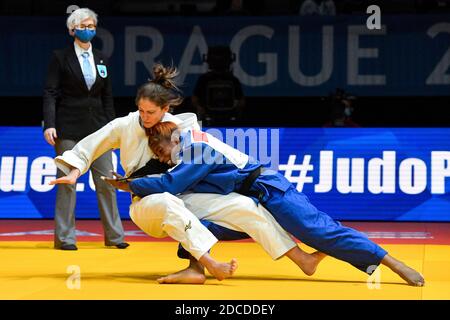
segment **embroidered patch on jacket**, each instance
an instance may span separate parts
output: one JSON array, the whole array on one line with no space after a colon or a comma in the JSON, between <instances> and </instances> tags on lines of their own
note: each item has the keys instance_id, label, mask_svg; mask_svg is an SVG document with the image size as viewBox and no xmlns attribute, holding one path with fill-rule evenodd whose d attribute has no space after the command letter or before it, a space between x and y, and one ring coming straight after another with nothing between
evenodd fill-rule
<instances>
[{"instance_id":1,"label":"embroidered patch on jacket","mask_svg":"<svg viewBox=\"0 0 450 320\"><path fill-rule=\"evenodd\" d=\"M192 229L192 225L190 219L189 222L185 227L185 233L188 229Z\"/></svg>"},{"instance_id":2,"label":"embroidered patch on jacket","mask_svg":"<svg viewBox=\"0 0 450 320\"><path fill-rule=\"evenodd\" d=\"M108 73L107 74L107 69L105 65L97 65L97 69L100 76L100 77L105 78L106 78Z\"/></svg>"}]
</instances>

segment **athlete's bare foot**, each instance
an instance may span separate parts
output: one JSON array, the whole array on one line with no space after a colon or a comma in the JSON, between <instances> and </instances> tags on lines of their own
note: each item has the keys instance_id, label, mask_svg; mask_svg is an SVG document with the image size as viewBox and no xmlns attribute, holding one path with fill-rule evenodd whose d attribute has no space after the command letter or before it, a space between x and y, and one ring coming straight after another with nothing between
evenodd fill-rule
<instances>
[{"instance_id":1,"label":"athlete's bare foot","mask_svg":"<svg viewBox=\"0 0 450 320\"><path fill-rule=\"evenodd\" d=\"M218 280L220 281L233 276L237 268L238 264L237 265L237 260L233 258L229 263L216 262L208 266L205 266L210 273Z\"/></svg>"},{"instance_id":2,"label":"athlete's bare foot","mask_svg":"<svg viewBox=\"0 0 450 320\"><path fill-rule=\"evenodd\" d=\"M311 254L307 253L297 246L287 252L286 256L299 266L306 275L311 276L315 273L318 265L327 254L317 251Z\"/></svg>"},{"instance_id":3,"label":"athlete's bare foot","mask_svg":"<svg viewBox=\"0 0 450 320\"><path fill-rule=\"evenodd\" d=\"M327 255L321 252L317 251L311 254L310 254L308 259L304 262L302 270L306 275L311 276L315 273L318 265L326 256Z\"/></svg>"},{"instance_id":4,"label":"athlete's bare foot","mask_svg":"<svg viewBox=\"0 0 450 320\"><path fill-rule=\"evenodd\" d=\"M203 284L206 280L204 273L200 273L199 271L189 267L177 272L157 279L157 282L161 284Z\"/></svg>"},{"instance_id":5,"label":"athlete's bare foot","mask_svg":"<svg viewBox=\"0 0 450 320\"><path fill-rule=\"evenodd\" d=\"M233 259L228 263L218 262L213 259L207 252L198 260L202 265L206 267L210 274L220 281L233 276L238 266L237 260Z\"/></svg>"},{"instance_id":6,"label":"athlete's bare foot","mask_svg":"<svg viewBox=\"0 0 450 320\"><path fill-rule=\"evenodd\" d=\"M204 272L204 267L194 258L190 255L190 263L188 267L182 270L172 274L157 279L157 282L161 284L203 284L206 280Z\"/></svg>"},{"instance_id":7,"label":"athlete's bare foot","mask_svg":"<svg viewBox=\"0 0 450 320\"><path fill-rule=\"evenodd\" d=\"M424 286L425 282L424 278L420 273L406 265L402 262L397 260L389 255L386 255L381 262L383 264L387 266L396 273L410 285L413 286Z\"/></svg>"},{"instance_id":8,"label":"athlete's bare foot","mask_svg":"<svg viewBox=\"0 0 450 320\"><path fill-rule=\"evenodd\" d=\"M400 277L406 281L409 285L414 286L424 286L425 282L424 278L423 277L420 273L406 265L402 263L402 265L398 267L397 271L394 270Z\"/></svg>"}]
</instances>

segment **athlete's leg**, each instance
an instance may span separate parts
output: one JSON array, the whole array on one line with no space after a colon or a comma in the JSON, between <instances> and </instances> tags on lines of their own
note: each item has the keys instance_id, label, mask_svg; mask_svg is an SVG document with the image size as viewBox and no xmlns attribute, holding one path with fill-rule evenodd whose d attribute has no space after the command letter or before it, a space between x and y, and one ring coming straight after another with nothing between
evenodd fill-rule
<instances>
[{"instance_id":1,"label":"athlete's leg","mask_svg":"<svg viewBox=\"0 0 450 320\"><path fill-rule=\"evenodd\" d=\"M403 266L390 258L385 250L371 240L364 234L354 229L343 226L325 213L320 211L310 203L309 199L303 194L298 192L294 187L290 187L285 193L271 187L271 197L264 203L267 207L281 225L288 231L309 246L326 254L347 262L364 272L371 274L376 268L381 263L385 264L398 274L410 284L418 285L424 282L422 277L414 270L406 266Z\"/></svg>"},{"instance_id":2,"label":"athlete's leg","mask_svg":"<svg viewBox=\"0 0 450 320\"><path fill-rule=\"evenodd\" d=\"M146 196L138 201L134 201L130 207L130 215L135 224L148 234L155 237L164 237L169 236L176 240L210 271L210 273L218 279L222 280L231 276L237 268L237 262L234 258L230 263L222 263L215 261L208 253L210 247L218 241L200 222L191 212L184 207L183 201L168 193Z\"/></svg>"},{"instance_id":3,"label":"athlete's leg","mask_svg":"<svg viewBox=\"0 0 450 320\"><path fill-rule=\"evenodd\" d=\"M200 221L218 240L223 241L230 241L237 240L248 239L251 237L245 233L233 230L227 228L207 220L201 219ZM192 256L180 244L178 247L177 256L182 259L191 259Z\"/></svg>"},{"instance_id":4,"label":"athlete's leg","mask_svg":"<svg viewBox=\"0 0 450 320\"><path fill-rule=\"evenodd\" d=\"M278 259L286 254L288 251L297 246L295 242L287 232L283 229L269 212L262 206L255 203L251 198L235 193L225 195L202 193L190 193L181 195L180 198L184 201L186 208L201 220L207 220L213 223L231 230L247 234L256 242L261 245L266 252L274 259Z\"/></svg>"},{"instance_id":5,"label":"athlete's leg","mask_svg":"<svg viewBox=\"0 0 450 320\"><path fill-rule=\"evenodd\" d=\"M179 244L177 254L180 259L189 259L189 266L186 268L175 273L157 279L158 283L175 284L201 284L205 282L204 267L201 263L194 258ZM231 240L237 240L250 238L247 234L229 229L206 220L199 220L217 239L226 241Z\"/></svg>"},{"instance_id":6,"label":"athlete's leg","mask_svg":"<svg viewBox=\"0 0 450 320\"><path fill-rule=\"evenodd\" d=\"M380 264L387 252L373 242L369 240L366 235L353 229L343 226L325 213L320 211L310 203L308 199L304 194L300 193L293 186L284 192L274 188L270 188L271 196L264 204L282 226L289 232L307 245L326 254L348 262L364 272L374 272L372 266Z\"/></svg>"},{"instance_id":7,"label":"athlete's leg","mask_svg":"<svg viewBox=\"0 0 450 320\"><path fill-rule=\"evenodd\" d=\"M160 193L147 196L139 200L134 200L130 207L130 216L133 222L146 233L154 237L160 238L169 236L173 239L177 241L198 260L202 256L218 241L184 205L182 200L168 193Z\"/></svg>"},{"instance_id":8,"label":"athlete's leg","mask_svg":"<svg viewBox=\"0 0 450 320\"><path fill-rule=\"evenodd\" d=\"M318 265L326 255L317 251L311 254L308 254L299 247L295 246L284 255L296 264L306 275L310 276L314 274ZM206 220L200 220L201 223L218 239L222 241L228 241L246 239L250 238L247 234L229 229ZM190 260L190 266L194 269L201 269L201 264L196 262L188 252L180 245L179 245L177 253L178 257ZM183 272L178 272L170 279L171 283L176 283L174 279L179 279L185 283L186 279L183 279ZM192 273L188 266L187 270L186 277L189 279Z\"/></svg>"}]
</instances>

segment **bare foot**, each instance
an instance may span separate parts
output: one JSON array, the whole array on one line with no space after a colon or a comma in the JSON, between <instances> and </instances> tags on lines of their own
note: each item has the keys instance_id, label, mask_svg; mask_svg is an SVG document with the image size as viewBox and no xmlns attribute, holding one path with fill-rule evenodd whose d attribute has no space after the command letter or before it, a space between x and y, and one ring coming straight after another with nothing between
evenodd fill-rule
<instances>
[{"instance_id":1,"label":"bare foot","mask_svg":"<svg viewBox=\"0 0 450 320\"><path fill-rule=\"evenodd\" d=\"M188 267L188 268L182 270L177 272L157 279L157 282L161 284L202 284L207 280L204 274L193 268Z\"/></svg>"},{"instance_id":2,"label":"bare foot","mask_svg":"<svg viewBox=\"0 0 450 320\"><path fill-rule=\"evenodd\" d=\"M311 254L307 253L297 246L292 249L286 253L286 256L299 266L306 275L311 276L315 273L318 265L327 254L317 251Z\"/></svg>"},{"instance_id":3,"label":"bare foot","mask_svg":"<svg viewBox=\"0 0 450 320\"><path fill-rule=\"evenodd\" d=\"M211 268L207 268L210 273L217 279L220 281L233 276L238 266L237 260L233 258L234 259L231 259L230 263L218 263L214 266Z\"/></svg>"},{"instance_id":4,"label":"bare foot","mask_svg":"<svg viewBox=\"0 0 450 320\"><path fill-rule=\"evenodd\" d=\"M420 273L404 264L404 263L400 262L400 263L397 267L392 269L395 272L410 285L413 286L424 286L425 282L424 278L423 277Z\"/></svg>"},{"instance_id":5,"label":"bare foot","mask_svg":"<svg viewBox=\"0 0 450 320\"><path fill-rule=\"evenodd\" d=\"M237 269L238 265L237 260L233 258L229 263L218 262L211 258L208 254L204 254L200 259L201 264L206 267L210 274L214 276L218 280L220 281L230 277L234 274Z\"/></svg>"},{"instance_id":6,"label":"bare foot","mask_svg":"<svg viewBox=\"0 0 450 320\"><path fill-rule=\"evenodd\" d=\"M305 274L309 276L312 276L316 271L318 265L326 256L327 255L321 252L317 251L315 252L309 255L309 256L303 263L300 267Z\"/></svg>"},{"instance_id":7,"label":"bare foot","mask_svg":"<svg viewBox=\"0 0 450 320\"><path fill-rule=\"evenodd\" d=\"M398 260L389 255L386 255L381 262L383 264L387 266L396 273L410 285L413 286L424 286L425 282L424 278L420 273Z\"/></svg>"}]
</instances>

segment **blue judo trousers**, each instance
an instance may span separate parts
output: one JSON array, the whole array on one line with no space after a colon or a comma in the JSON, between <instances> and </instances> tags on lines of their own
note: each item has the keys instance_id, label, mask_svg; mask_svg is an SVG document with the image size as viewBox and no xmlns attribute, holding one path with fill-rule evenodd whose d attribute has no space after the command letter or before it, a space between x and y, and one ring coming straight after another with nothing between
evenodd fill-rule
<instances>
[{"instance_id":1,"label":"blue judo trousers","mask_svg":"<svg viewBox=\"0 0 450 320\"><path fill-rule=\"evenodd\" d=\"M364 234L351 228L346 227L312 205L306 195L300 192L281 174L272 170L262 170L261 174L251 181L248 190L248 195L256 202L264 206L285 230L307 245L326 254L349 263L364 272L371 274L380 263L387 252L371 240ZM156 176L149 176L131 181L129 185L133 193L141 197L155 193L168 192L175 195L187 191L225 194L242 191L242 186L249 183L249 178L255 171L261 169L261 164L257 161L204 132L193 130L182 133L180 140L180 147L177 164L166 173ZM232 240L248 238L245 233L233 231L206 221L201 222L220 240ZM182 257L186 257L185 253L179 250L178 255Z\"/></svg>"}]
</instances>

